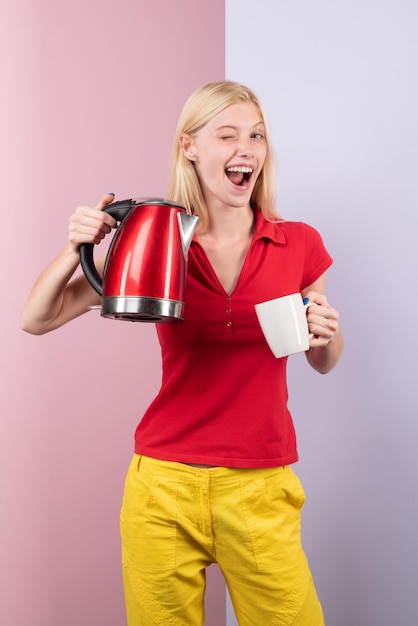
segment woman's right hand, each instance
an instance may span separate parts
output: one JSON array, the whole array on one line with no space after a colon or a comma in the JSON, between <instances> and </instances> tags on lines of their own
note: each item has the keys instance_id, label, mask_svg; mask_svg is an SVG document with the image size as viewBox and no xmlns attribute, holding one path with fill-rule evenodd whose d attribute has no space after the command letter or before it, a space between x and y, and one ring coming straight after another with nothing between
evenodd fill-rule
<instances>
[{"instance_id":1,"label":"woman's right hand","mask_svg":"<svg viewBox=\"0 0 418 626\"><path fill-rule=\"evenodd\" d=\"M69 236L69 241L60 255L47 266L35 283L24 306L21 318L21 326L23 330L33 334L43 334L59 327L87 311L90 307L100 304L100 297L93 289L83 274L72 278L79 264L79 246L83 243L99 243L116 225L116 220L102 210L114 201L114 194L105 194L94 208L83 206L78 207L70 219ZM104 261L104 254L98 260L96 266L99 272L103 267Z\"/></svg>"},{"instance_id":2,"label":"woman's right hand","mask_svg":"<svg viewBox=\"0 0 418 626\"><path fill-rule=\"evenodd\" d=\"M70 218L69 231L69 242L73 250L77 253L81 244L86 243L98 244L103 240L106 235L110 233L113 228L116 228L117 224L116 220L106 212L102 210L114 201L114 194L109 193L102 196L100 201L94 208L83 205L78 207Z\"/></svg>"}]
</instances>

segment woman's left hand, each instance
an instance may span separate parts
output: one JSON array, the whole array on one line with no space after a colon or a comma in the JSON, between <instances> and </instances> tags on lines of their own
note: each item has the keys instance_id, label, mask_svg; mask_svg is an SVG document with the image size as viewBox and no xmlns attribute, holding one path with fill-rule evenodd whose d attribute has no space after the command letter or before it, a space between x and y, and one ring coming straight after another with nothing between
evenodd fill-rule
<instances>
[{"instance_id":1,"label":"woman's left hand","mask_svg":"<svg viewBox=\"0 0 418 626\"><path fill-rule=\"evenodd\" d=\"M306 295L312 305L308 307L307 316L309 331L313 336L310 340L310 347L326 347L339 332L339 314L337 310L330 306L325 295L310 290Z\"/></svg>"}]
</instances>

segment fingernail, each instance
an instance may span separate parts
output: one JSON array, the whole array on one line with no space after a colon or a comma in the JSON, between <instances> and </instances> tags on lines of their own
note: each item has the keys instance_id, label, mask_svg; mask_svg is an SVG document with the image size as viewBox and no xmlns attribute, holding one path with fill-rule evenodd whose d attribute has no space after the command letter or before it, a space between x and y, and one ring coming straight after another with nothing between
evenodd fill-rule
<instances>
[{"instance_id":1,"label":"fingernail","mask_svg":"<svg viewBox=\"0 0 418 626\"><path fill-rule=\"evenodd\" d=\"M115 193L111 192L108 192L108 196L109 195L115 196Z\"/></svg>"},{"instance_id":2,"label":"fingernail","mask_svg":"<svg viewBox=\"0 0 418 626\"><path fill-rule=\"evenodd\" d=\"M306 298L303 298L303 304L305 305L309 302L309 298L308 297L304 297Z\"/></svg>"}]
</instances>

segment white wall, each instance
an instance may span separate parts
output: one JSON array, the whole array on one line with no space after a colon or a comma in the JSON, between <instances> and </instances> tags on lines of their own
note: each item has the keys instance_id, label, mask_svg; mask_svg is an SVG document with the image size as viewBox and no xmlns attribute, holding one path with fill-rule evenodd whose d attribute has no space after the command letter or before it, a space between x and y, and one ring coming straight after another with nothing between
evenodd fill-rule
<instances>
[{"instance_id":1,"label":"white wall","mask_svg":"<svg viewBox=\"0 0 418 626\"><path fill-rule=\"evenodd\" d=\"M272 124L277 153L280 182L279 209L287 219L307 221L319 229L336 263L329 273L328 298L340 311L346 346L343 360L335 371L324 378L309 370L303 358L294 357L290 364L291 404L299 436L300 462L296 467L309 497L303 515L304 541L329 626L415 626L418 509L417 489L418 457L417 331L416 327L418 263L416 233L418 227L417 198L418 132L417 45L418 4L413 0L257 0L226 0L226 76L251 85L264 101ZM228 626L236 623L229 606Z\"/></svg>"}]
</instances>

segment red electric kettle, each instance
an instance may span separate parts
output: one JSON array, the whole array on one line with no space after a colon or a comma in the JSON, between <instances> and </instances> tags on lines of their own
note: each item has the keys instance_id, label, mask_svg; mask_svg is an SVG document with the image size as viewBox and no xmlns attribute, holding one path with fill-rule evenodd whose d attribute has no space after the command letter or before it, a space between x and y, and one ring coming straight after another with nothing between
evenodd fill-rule
<instances>
[{"instance_id":1,"label":"red electric kettle","mask_svg":"<svg viewBox=\"0 0 418 626\"><path fill-rule=\"evenodd\" d=\"M103 210L120 222L109 248L104 265L103 279L98 273L93 260L93 244L81 244L80 249L80 259L83 271L92 286L102 297L101 315L110 318L133 321L164 322L183 320L185 304L183 298L187 272L187 256L191 241L199 218L186 213L186 209L180 205L166 200L152 198L147 200L131 199L115 202Z\"/></svg>"}]
</instances>

